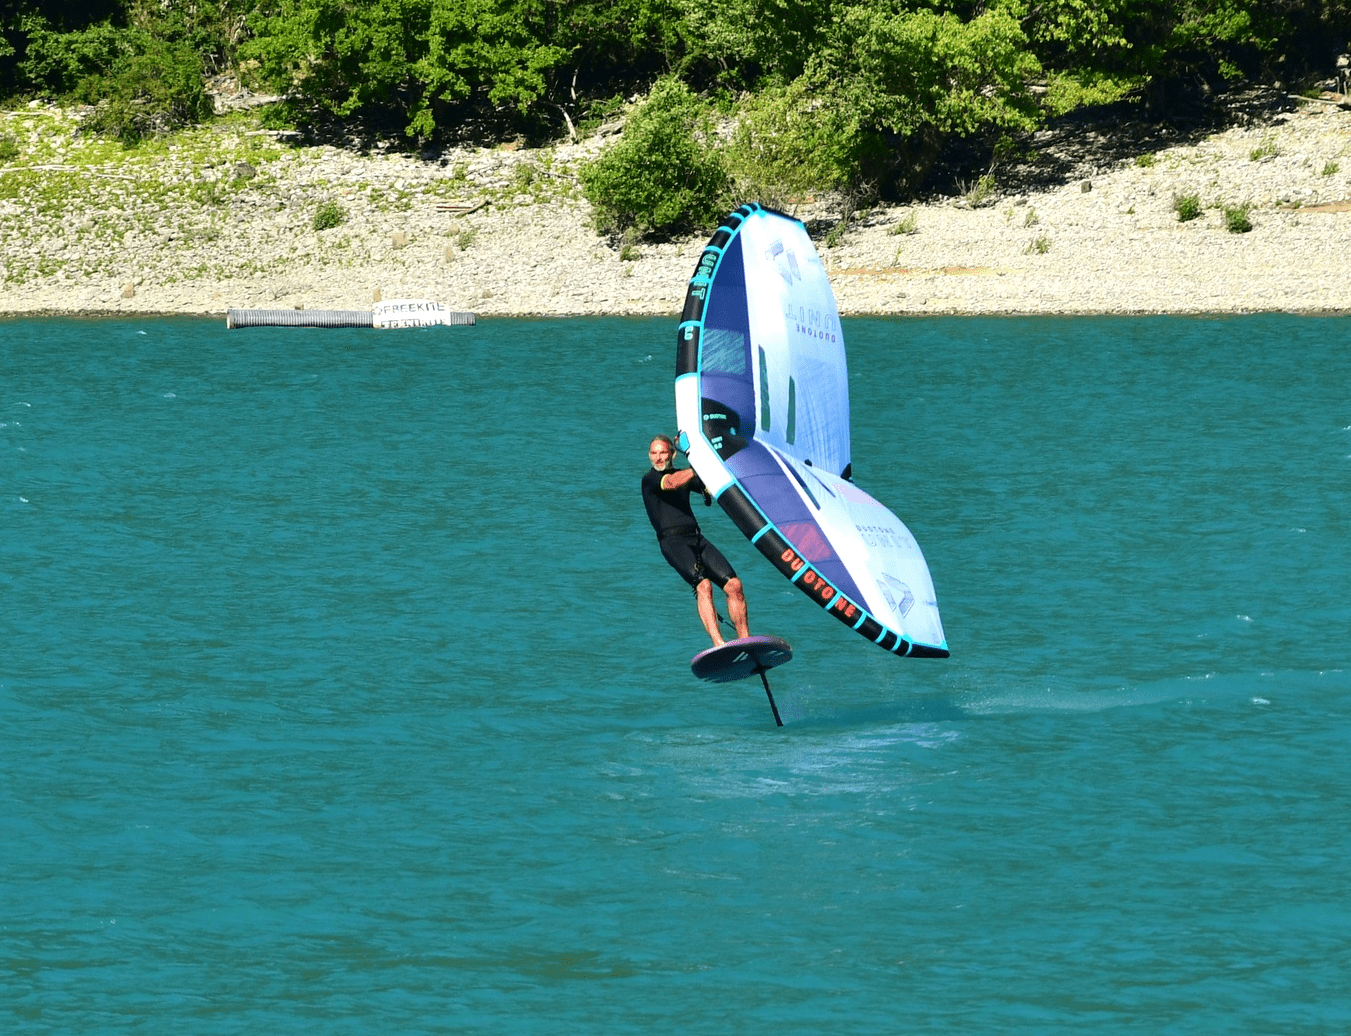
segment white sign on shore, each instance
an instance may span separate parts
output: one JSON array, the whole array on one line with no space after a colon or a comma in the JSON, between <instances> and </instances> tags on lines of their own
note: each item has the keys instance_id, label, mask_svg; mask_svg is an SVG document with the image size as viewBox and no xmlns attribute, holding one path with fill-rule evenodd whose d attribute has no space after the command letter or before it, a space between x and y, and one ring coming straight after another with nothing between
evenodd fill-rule
<instances>
[{"instance_id":1,"label":"white sign on shore","mask_svg":"<svg viewBox=\"0 0 1351 1036\"><path fill-rule=\"evenodd\" d=\"M425 300L391 300L376 303L373 308L373 327L379 328L422 327L464 322L451 318L462 314L455 314L443 303Z\"/></svg>"}]
</instances>

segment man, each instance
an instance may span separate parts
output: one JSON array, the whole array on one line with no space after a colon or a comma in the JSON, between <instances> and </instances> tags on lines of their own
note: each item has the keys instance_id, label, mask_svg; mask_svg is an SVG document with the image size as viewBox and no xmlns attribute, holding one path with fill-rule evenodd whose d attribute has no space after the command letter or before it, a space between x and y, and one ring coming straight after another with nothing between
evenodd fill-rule
<instances>
[{"instance_id":1,"label":"man","mask_svg":"<svg viewBox=\"0 0 1351 1036\"><path fill-rule=\"evenodd\" d=\"M648 455L652 468L642 479L643 500L664 557L694 590L700 620L716 647L723 644L713 597L712 582L716 581L726 594L728 614L740 639L749 636L747 609L742 583L722 554L703 537L690 505L691 492L704 492L706 504L711 502L700 479L692 469L677 470L673 467L674 443L668 436L658 435L650 441Z\"/></svg>"}]
</instances>

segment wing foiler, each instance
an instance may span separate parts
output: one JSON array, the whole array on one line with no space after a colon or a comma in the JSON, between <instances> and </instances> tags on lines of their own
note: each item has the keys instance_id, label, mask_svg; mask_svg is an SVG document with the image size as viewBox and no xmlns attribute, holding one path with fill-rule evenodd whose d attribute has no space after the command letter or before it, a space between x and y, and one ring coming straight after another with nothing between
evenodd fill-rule
<instances>
[{"instance_id":1,"label":"wing foiler","mask_svg":"<svg viewBox=\"0 0 1351 1036\"><path fill-rule=\"evenodd\" d=\"M848 380L844 344L835 300L823 265L801 221L750 203L728 216L704 250L689 285L678 334L675 392L678 427L692 467L741 531L780 572L824 610L882 648L902 656L945 657L949 655L929 570L915 538L894 513L851 482Z\"/></svg>"}]
</instances>

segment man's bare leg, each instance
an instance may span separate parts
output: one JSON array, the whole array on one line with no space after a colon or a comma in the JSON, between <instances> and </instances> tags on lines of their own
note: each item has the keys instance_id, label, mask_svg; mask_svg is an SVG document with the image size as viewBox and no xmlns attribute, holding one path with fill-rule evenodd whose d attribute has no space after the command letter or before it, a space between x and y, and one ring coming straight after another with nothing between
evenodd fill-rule
<instances>
[{"instance_id":1,"label":"man's bare leg","mask_svg":"<svg viewBox=\"0 0 1351 1036\"><path fill-rule=\"evenodd\" d=\"M733 577L726 585L724 590L726 594L729 617L736 630L738 638L744 638L749 636L747 605L742 584L739 578Z\"/></svg>"},{"instance_id":2,"label":"man's bare leg","mask_svg":"<svg viewBox=\"0 0 1351 1036\"><path fill-rule=\"evenodd\" d=\"M695 589L697 606L699 617L714 646L720 646L725 642L718 627L718 620L713 598L711 581L705 578L698 583Z\"/></svg>"}]
</instances>

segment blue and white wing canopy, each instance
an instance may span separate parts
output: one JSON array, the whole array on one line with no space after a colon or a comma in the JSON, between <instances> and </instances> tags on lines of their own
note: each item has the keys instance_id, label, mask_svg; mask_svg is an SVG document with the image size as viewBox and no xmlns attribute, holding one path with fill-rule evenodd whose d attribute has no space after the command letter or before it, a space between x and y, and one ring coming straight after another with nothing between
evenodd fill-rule
<instances>
[{"instance_id":1,"label":"blue and white wing canopy","mask_svg":"<svg viewBox=\"0 0 1351 1036\"><path fill-rule=\"evenodd\" d=\"M819 605L864 636L897 655L945 657L949 654L927 565L916 541L898 517L850 481L850 426L847 365L838 312L827 275L801 222L757 205L746 205L731 214L706 246L690 283L679 329L675 389L677 418L692 466L740 530L788 578Z\"/></svg>"}]
</instances>

